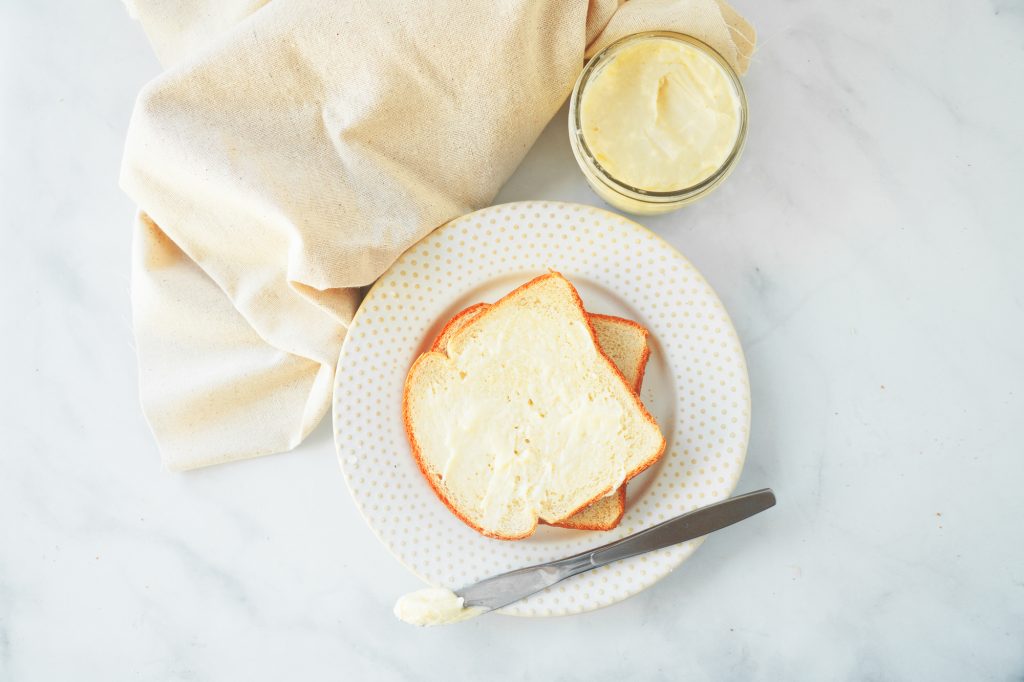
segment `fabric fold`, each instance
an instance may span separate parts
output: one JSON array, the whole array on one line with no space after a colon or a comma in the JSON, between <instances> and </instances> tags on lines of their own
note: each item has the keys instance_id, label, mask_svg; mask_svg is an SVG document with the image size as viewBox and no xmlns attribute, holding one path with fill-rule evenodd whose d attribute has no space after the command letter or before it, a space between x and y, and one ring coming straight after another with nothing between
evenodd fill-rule
<instances>
[{"instance_id":1,"label":"fabric fold","mask_svg":"<svg viewBox=\"0 0 1024 682\"><path fill-rule=\"evenodd\" d=\"M742 73L753 49L753 30L731 7L717 0L571 0L527 0L385 3L357 0L343 4L298 0L212 2L208 0L134 0L132 6L167 69L139 95L127 136L121 183L141 209L134 234L133 305L142 404L168 468L178 470L287 450L300 443L328 409L338 353L362 292L407 248L443 223L489 203L568 95L587 54L631 32L654 29L680 30L707 41Z\"/></svg>"}]
</instances>

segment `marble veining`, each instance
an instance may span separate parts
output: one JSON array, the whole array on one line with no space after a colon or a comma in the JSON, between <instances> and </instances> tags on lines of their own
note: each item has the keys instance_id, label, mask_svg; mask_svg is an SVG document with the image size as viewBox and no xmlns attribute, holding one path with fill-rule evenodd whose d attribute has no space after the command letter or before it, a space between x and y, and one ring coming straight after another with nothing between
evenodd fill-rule
<instances>
[{"instance_id":1,"label":"marble veining","mask_svg":"<svg viewBox=\"0 0 1024 682\"><path fill-rule=\"evenodd\" d=\"M164 472L137 403L128 296L132 205L116 186L123 136L136 92L159 68L143 36L120 4L42 1L0 3L0 235L4 251L0 345L7 361L0 384L0 680L426 679L1009 680L1024 677L1024 545L1021 541L1024 389L1024 191L1024 15L1019 4L961 1L736 3L759 30L760 46L745 82L752 116L748 146L731 179L707 199L681 212L642 221L689 256L723 297L745 345L753 393L753 435L739 491L772 485L780 505L759 519L710 537L690 561L650 590L608 609L577 617L533 621L489 616L446 629L416 630L394 620L391 604L419 584L377 542L347 497L326 422L294 453L179 475ZM496 201L555 199L597 204L571 158L562 110Z\"/></svg>"}]
</instances>

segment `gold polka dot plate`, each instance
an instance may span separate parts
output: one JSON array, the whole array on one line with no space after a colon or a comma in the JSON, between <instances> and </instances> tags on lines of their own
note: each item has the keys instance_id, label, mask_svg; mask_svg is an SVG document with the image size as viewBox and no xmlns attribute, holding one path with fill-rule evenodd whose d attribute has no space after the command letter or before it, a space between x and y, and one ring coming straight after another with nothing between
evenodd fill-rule
<instances>
[{"instance_id":1,"label":"gold polka dot plate","mask_svg":"<svg viewBox=\"0 0 1024 682\"><path fill-rule=\"evenodd\" d=\"M342 470L357 507L381 542L406 566L427 583L456 589L501 572L559 558L615 540L672 517L729 496L739 479L748 440L750 407L748 378L741 348L727 312L706 280L680 253L647 229L616 214L586 206L551 202L505 204L475 212L438 229L403 254L371 289L351 324L340 356L334 395L335 437ZM514 542L485 538L461 522L439 501L413 461L402 424L401 407L404 377L415 358L427 349L446 321L463 308L480 301L493 302L527 280L550 270L558 270L576 285L588 311L634 318L649 329L651 352L641 397L668 439L663 459L628 484L627 508L621 524L613 531L583 531L541 526L532 537ZM500 610L517 616L552 616L584 612L615 603L652 585L686 560L700 544L692 541L585 573Z\"/></svg>"}]
</instances>

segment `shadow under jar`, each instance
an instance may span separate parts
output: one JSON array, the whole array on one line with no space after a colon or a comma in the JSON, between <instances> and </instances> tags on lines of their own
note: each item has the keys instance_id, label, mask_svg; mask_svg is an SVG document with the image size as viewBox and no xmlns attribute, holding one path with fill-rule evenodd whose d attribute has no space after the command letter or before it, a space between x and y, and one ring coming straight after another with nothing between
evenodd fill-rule
<instances>
[{"instance_id":1,"label":"shadow under jar","mask_svg":"<svg viewBox=\"0 0 1024 682\"><path fill-rule=\"evenodd\" d=\"M577 80L570 101L569 120L570 146L592 190L614 207L636 214L652 215L669 212L707 195L728 176L742 152L747 130L747 102L739 78L721 55L696 38L672 32L656 31L630 35L609 45L590 60Z\"/></svg>"}]
</instances>

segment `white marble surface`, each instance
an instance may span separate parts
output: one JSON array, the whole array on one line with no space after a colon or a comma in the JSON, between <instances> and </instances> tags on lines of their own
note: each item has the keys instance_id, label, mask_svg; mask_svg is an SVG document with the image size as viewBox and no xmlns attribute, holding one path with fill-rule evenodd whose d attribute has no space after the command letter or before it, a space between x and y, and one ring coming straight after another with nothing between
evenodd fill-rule
<instances>
[{"instance_id":1,"label":"white marble surface","mask_svg":"<svg viewBox=\"0 0 1024 682\"><path fill-rule=\"evenodd\" d=\"M417 582L378 544L347 498L326 423L296 453L175 476L163 471L137 404L128 297L130 201L116 188L122 140L135 93L159 69L140 31L117 3L8 0L0 5L0 242L3 250L0 490L0 680L569 679L839 679L1020 680L1024 674L1024 281L1024 16L1020 3L1001 1L821 3L737 1L760 30L761 47L746 81L753 118L748 149L734 176L714 196L680 214L643 221L686 253L715 285L733 315L749 358L754 404L753 439L740 490L773 485L781 501L775 511L710 539L690 561L647 593L585 616L537 621L490 617L448 629L417 631L393 620L390 604ZM559 117L498 199L547 198L596 203L575 169Z\"/></svg>"}]
</instances>

